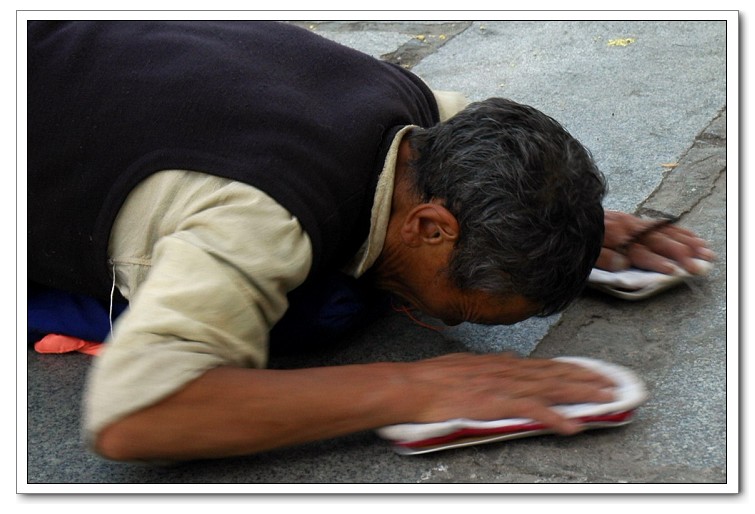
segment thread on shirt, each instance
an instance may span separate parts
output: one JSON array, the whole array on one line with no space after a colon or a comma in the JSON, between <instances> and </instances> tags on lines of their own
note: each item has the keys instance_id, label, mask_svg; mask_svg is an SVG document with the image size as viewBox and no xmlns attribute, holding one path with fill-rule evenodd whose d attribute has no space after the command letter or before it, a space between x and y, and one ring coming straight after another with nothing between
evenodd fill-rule
<instances>
[{"instance_id":1,"label":"thread on shirt","mask_svg":"<svg viewBox=\"0 0 755 514\"><path fill-rule=\"evenodd\" d=\"M116 281L116 267L115 262L112 262L112 274L113 278L112 283L110 295L109 310L109 317L110 333L113 334L113 316L114 296Z\"/></svg>"}]
</instances>

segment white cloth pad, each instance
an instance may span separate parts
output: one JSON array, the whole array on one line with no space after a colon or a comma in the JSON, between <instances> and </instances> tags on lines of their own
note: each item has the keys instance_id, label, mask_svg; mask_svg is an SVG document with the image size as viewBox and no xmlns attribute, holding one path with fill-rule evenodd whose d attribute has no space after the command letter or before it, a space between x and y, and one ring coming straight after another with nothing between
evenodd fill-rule
<instances>
[{"instance_id":1,"label":"white cloth pad","mask_svg":"<svg viewBox=\"0 0 755 514\"><path fill-rule=\"evenodd\" d=\"M694 275L680 268L672 274L668 274L636 269L631 269L615 272L611 272L594 268L588 279L588 286L626 300L640 300L659 293L694 277L707 275L713 267L713 263L702 260L696 260L698 267L698 273Z\"/></svg>"},{"instance_id":2,"label":"white cloth pad","mask_svg":"<svg viewBox=\"0 0 755 514\"><path fill-rule=\"evenodd\" d=\"M512 418L489 421L472 420L460 418L442 422L418 424L413 423L393 425L381 428L376 431L379 436L392 442L394 450L403 455L413 455L454 448L548 433L553 433L548 428L531 419L523 418ZM558 405L553 408L564 416L574 419L579 419L585 429L626 425L631 421L633 410L645 401L647 393L643 383L635 374L626 368L594 359L579 357L561 357L553 360L572 362L608 376L615 384L614 391L615 399L607 403L590 403Z\"/></svg>"}]
</instances>

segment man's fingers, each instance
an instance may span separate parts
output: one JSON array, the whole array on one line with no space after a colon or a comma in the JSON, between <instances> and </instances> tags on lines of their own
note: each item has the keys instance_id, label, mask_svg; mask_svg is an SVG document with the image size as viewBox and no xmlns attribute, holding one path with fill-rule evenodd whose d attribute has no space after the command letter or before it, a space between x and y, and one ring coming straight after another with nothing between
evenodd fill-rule
<instances>
[{"instance_id":1,"label":"man's fingers","mask_svg":"<svg viewBox=\"0 0 755 514\"><path fill-rule=\"evenodd\" d=\"M519 359L519 364L512 371L523 377L533 376L533 380L555 379L578 383L583 383L605 387L609 387L615 385L613 381L608 377L601 373L596 372L586 367L573 363L550 359L525 358L527 359ZM533 370L537 370L537 375L532 374Z\"/></svg>"},{"instance_id":2,"label":"man's fingers","mask_svg":"<svg viewBox=\"0 0 755 514\"><path fill-rule=\"evenodd\" d=\"M419 413L416 422L433 422L460 417L475 419L500 419L514 417L531 418L543 423L560 433L568 434L580 429L573 421L566 420L550 407L561 404L602 403L614 400L614 381L609 377L578 364L549 359L518 358L510 355L496 354L479 355L469 354L455 354L414 363L411 367L419 372L412 377L419 380L416 390L423 391L423 412Z\"/></svg>"},{"instance_id":3,"label":"man's fingers","mask_svg":"<svg viewBox=\"0 0 755 514\"><path fill-rule=\"evenodd\" d=\"M666 274L673 274L678 270L679 266L672 260L667 258L662 255L651 250L646 245L634 244L628 249L627 254L631 261L634 267Z\"/></svg>"},{"instance_id":4,"label":"man's fingers","mask_svg":"<svg viewBox=\"0 0 755 514\"><path fill-rule=\"evenodd\" d=\"M540 391L553 390L570 390L567 386L574 384L584 385L593 388L605 388L615 385L611 379L586 367L573 363L550 359L524 358L516 357L510 354L501 353L485 356L486 363L485 368L479 368L483 375L490 374L501 379L510 379L522 384L536 384Z\"/></svg>"},{"instance_id":5,"label":"man's fingers","mask_svg":"<svg viewBox=\"0 0 755 514\"><path fill-rule=\"evenodd\" d=\"M579 432L582 429L579 423L563 416L554 410L543 405L528 399L512 400L511 405L514 417L519 417L530 418L550 428L556 432L563 435L572 435Z\"/></svg>"},{"instance_id":6,"label":"man's fingers","mask_svg":"<svg viewBox=\"0 0 755 514\"><path fill-rule=\"evenodd\" d=\"M615 396L611 388L612 384L607 377L594 377L586 373L584 376L577 375L563 376L556 375L550 376L543 376L536 379L506 379L506 388L502 388L502 393L511 398L529 398L544 402L550 405L561 404L588 403L605 403L613 400Z\"/></svg>"},{"instance_id":7,"label":"man's fingers","mask_svg":"<svg viewBox=\"0 0 755 514\"><path fill-rule=\"evenodd\" d=\"M552 390L545 394L549 400L555 404L582 403L604 403L609 402L615 399L615 394L611 389L603 388L596 388L593 384L577 383L567 384Z\"/></svg>"},{"instance_id":8,"label":"man's fingers","mask_svg":"<svg viewBox=\"0 0 755 514\"><path fill-rule=\"evenodd\" d=\"M676 230L666 230L648 235L640 245L636 245L630 248L629 256L633 262L644 268L665 273L674 273L675 266L680 267L693 274L699 273L699 266L694 259L712 260L716 255L704 246L704 242L698 238Z\"/></svg>"},{"instance_id":9,"label":"man's fingers","mask_svg":"<svg viewBox=\"0 0 755 514\"><path fill-rule=\"evenodd\" d=\"M625 248L623 247L637 235L657 223L652 220L645 220L623 213L606 211L606 234L602 251L596 263L596 267L609 271L619 271L632 267L669 274L677 272L680 267L693 275L701 272L701 267L697 259L711 261L716 258L715 253L708 248L705 241L689 230L675 225L668 225L649 232Z\"/></svg>"},{"instance_id":10,"label":"man's fingers","mask_svg":"<svg viewBox=\"0 0 755 514\"><path fill-rule=\"evenodd\" d=\"M675 226L670 226L661 230L651 238L647 245L653 248L657 244L663 245L665 240L669 240L674 241L679 244L684 248L683 252L688 252L690 258L696 258L710 261L715 260L716 254L708 248L706 242L687 229ZM668 257L675 258L674 254L667 254ZM688 269L688 271L694 272L694 270ZM672 246L671 251L675 251ZM685 256L681 255L682 259Z\"/></svg>"}]
</instances>

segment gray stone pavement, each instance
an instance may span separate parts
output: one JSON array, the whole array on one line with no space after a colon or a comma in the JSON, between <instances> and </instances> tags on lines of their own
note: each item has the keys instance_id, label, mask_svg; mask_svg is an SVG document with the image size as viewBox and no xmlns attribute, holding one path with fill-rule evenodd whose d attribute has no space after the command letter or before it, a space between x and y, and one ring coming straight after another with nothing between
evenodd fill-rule
<instances>
[{"instance_id":1,"label":"gray stone pavement","mask_svg":"<svg viewBox=\"0 0 755 514\"><path fill-rule=\"evenodd\" d=\"M316 32L379 57L410 67L436 89L463 91L471 101L501 95L539 108L559 120L590 148L612 187L605 206L630 212L680 214L683 224L706 238L720 257L711 275L643 302L625 302L588 291L562 315L527 321L514 327L479 327L466 324L438 333L419 327L401 315L389 313L341 343L317 352L273 358L275 368L390 360L411 360L456 351L511 351L539 356L575 355L590 356L631 367L646 381L651 396L630 426L569 437L545 436L405 458L369 432L248 457L161 467L111 463L93 456L84 449L78 435L80 396L90 358L83 355L43 356L28 352L28 484L136 484L161 493L167 484L501 484L550 484L680 484L719 485L728 483L727 466L737 461L727 449L727 393L737 386L726 382L727 360L738 347L727 346L726 215L726 23L722 21L465 22L297 22Z\"/></svg>"}]
</instances>

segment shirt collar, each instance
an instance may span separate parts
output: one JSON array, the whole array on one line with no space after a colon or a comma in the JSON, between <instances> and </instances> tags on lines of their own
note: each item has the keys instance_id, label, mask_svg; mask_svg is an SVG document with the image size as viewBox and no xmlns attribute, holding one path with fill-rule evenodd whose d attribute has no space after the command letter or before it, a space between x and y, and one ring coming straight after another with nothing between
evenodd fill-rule
<instances>
[{"instance_id":1,"label":"shirt collar","mask_svg":"<svg viewBox=\"0 0 755 514\"><path fill-rule=\"evenodd\" d=\"M387 153L383 168L379 176L371 212L370 231L367 238L353 259L342 271L358 279L375 263L382 251L390 217L396 170L396 165L399 147L404 135L410 130L416 127L410 125L399 130L393 140Z\"/></svg>"}]
</instances>

